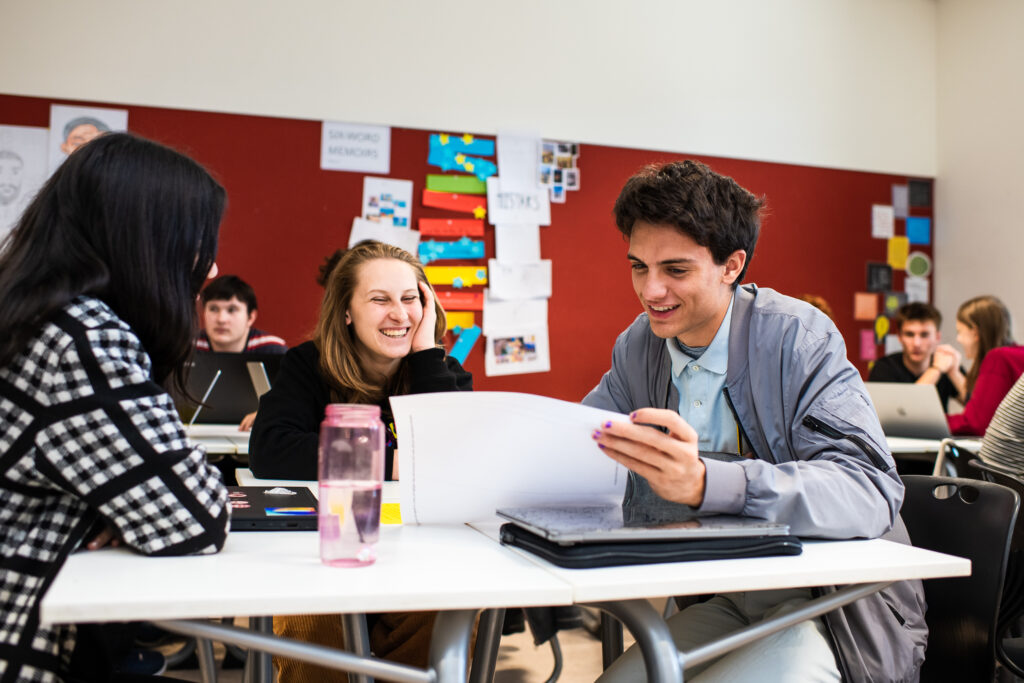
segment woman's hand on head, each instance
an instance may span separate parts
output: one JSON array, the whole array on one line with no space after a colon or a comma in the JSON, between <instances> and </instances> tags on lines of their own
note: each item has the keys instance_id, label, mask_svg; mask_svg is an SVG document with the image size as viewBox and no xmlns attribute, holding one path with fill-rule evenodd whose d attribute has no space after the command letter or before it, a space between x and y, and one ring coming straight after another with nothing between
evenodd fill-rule
<instances>
[{"instance_id":1,"label":"woman's hand on head","mask_svg":"<svg viewBox=\"0 0 1024 683\"><path fill-rule=\"evenodd\" d=\"M435 332L437 318L434 295L429 285L423 282L418 282L423 301L423 313L420 322L414 331L411 347L412 353L436 347Z\"/></svg>"}]
</instances>

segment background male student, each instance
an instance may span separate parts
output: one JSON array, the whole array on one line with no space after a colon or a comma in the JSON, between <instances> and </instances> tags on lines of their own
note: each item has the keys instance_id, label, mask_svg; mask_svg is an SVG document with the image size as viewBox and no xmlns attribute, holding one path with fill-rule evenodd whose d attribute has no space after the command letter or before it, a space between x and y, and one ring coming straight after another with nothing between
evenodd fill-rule
<instances>
[{"instance_id":1,"label":"background male student","mask_svg":"<svg viewBox=\"0 0 1024 683\"><path fill-rule=\"evenodd\" d=\"M198 350L225 352L241 352L246 351L273 354L284 354L288 348L283 339L253 327L257 314L257 301L253 288L236 275L224 275L213 280L202 290L201 297L204 327L195 343Z\"/></svg>"},{"instance_id":2,"label":"background male student","mask_svg":"<svg viewBox=\"0 0 1024 683\"><path fill-rule=\"evenodd\" d=\"M706 513L740 514L788 523L794 535L830 538L879 537L909 542L898 512L904 493L881 429L856 369L849 363L841 334L826 316L808 304L753 285L737 287L747 269L758 238L762 201L733 181L694 161L647 167L627 182L615 205L616 223L627 240L633 284L644 311L615 341L611 368L583 403L630 414L629 421L603 423L593 435L602 451L631 470L624 505L688 506ZM927 640L921 582L902 582L822 618L808 621L742 648L688 673L703 681L791 681L916 680ZM685 649L811 600L811 588L719 595L681 611L668 622L678 645ZM602 680L642 680L643 661L634 647L608 670Z\"/></svg>"},{"instance_id":3,"label":"background male student","mask_svg":"<svg viewBox=\"0 0 1024 683\"><path fill-rule=\"evenodd\" d=\"M957 396L957 391L951 378L962 376L959 353L949 345L940 345L941 337L940 331L942 316L936 308L927 303L914 302L903 305L898 311L896 317L897 335L904 350L886 356L875 362L869 374L868 381L877 382L894 382L928 384L936 386L944 411L948 412L948 398Z\"/></svg>"}]
</instances>

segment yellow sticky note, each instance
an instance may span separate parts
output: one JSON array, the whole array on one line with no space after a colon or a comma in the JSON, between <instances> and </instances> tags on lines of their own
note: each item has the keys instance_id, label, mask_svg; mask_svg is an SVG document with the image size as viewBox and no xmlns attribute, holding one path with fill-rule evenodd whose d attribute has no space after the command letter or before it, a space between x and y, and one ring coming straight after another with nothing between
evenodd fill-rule
<instances>
[{"instance_id":1,"label":"yellow sticky note","mask_svg":"<svg viewBox=\"0 0 1024 683\"><path fill-rule=\"evenodd\" d=\"M434 285L453 285L457 287L487 284L487 267L467 266L428 266L423 269L429 282Z\"/></svg>"},{"instance_id":2,"label":"yellow sticky note","mask_svg":"<svg viewBox=\"0 0 1024 683\"><path fill-rule=\"evenodd\" d=\"M905 236L893 237L888 240L888 255L887 262L893 269L905 270L909 251L909 239Z\"/></svg>"},{"instance_id":3,"label":"yellow sticky note","mask_svg":"<svg viewBox=\"0 0 1024 683\"><path fill-rule=\"evenodd\" d=\"M854 294L854 320L874 321L878 315L878 295L875 293L858 292Z\"/></svg>"},{"instance_id":4,"label":"yellow sticky note","mask_svg":"<svg viewBox=\"0 0 1024 683\"><path fill-rule=\"evenodd\" d=\"M475 314L472 312L446 312L446 320L447 324L446 329L450 330L456 327L467 329L475 325Z\"/></svg>"},{"instance_id":5,"label":"yellow sticky note","mask_svg":"<svg viewBox=\"0 0 1024 683\"><path fill-rule=\"evenodd\" d=\"M401 525L402 523L399 503L381 503L381 524L386 525Z\"/></svg>"}]
</instances>

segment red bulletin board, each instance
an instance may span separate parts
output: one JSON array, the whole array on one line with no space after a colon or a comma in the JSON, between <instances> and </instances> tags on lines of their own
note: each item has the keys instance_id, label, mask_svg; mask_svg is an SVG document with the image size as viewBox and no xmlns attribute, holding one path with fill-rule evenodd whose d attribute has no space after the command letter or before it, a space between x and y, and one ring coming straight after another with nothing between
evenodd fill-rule
<instances>
[{"instance_id":1,"label":"red bulletin board","mask_svg":"<svg viewBox=\"0 0 1024 683\"><path fill-rule=\"evenodd\" d=\"M887 242L871 236L871 205L891 203L891 186L908 182L901 176L582 144L579 149L580 191L567 193L567 203L551 205L551 226L541 228L541 257L553 261L553 295L549 302L551 372L490 378L484 375L483 338L465 361L478 390L531 392L568 400L580 400L608 368L614 339L641 311L631 286L625 245L614 225L611 208L624 181L643 164L695 157L768 201L761 235L746 280L793 295L818 294L830 303L854 364L866 375L868 363L859 359L860 330L874 328L871 322L853 320L854 292L865 291L867 262L886 262ZM363 174L319 170L321 122L300 120L0 95L0 124L48 127L50 104L117 107L129 110L129 130L186 152L209 169L228 190L229 204L221 232L218 262L221 274L236 273L255 287L259 302L258 326L284 337L292 346L306 339L314 326L322 293L314 279L325 256L346 244L352 220L361 210ZM390 177L414 181L413 227L419 218L451 218L453 213L420 206L426 175L440 170L427 164L428 138L434 131L392 128ZM494 255L494 229L488 225L484 239L488 258ZM894 271L893 289L903 291L903 271ZM912 215L932 217L931 207L911 209ZM932 245L912 245L912 250L932 255ZM905 235L902 219L896 219L896 235Z\"/></svg>"}]
</instances>

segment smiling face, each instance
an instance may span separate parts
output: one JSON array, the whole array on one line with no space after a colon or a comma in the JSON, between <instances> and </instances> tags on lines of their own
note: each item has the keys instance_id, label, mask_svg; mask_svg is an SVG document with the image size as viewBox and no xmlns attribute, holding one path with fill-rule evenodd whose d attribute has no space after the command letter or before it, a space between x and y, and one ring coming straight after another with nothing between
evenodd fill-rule
<instances>
[{"instance_id":1,"label":"smiling face","mask_svg":"<svg viewBox=\"0 0 1024 683\"><path fill-rule=\"evenodd\" d=\"M733 292L732 286L742 269L747 256L743 250L734 251L721 265L715 263L708 248L698 245L692 238L675 227L638 221L634 224L629 241L629 255L634 289L648 315L652 331L660 338L675 337L688 346L704 346L712 341L727 311Z\"/></svg>"},{"instance_id":2,"label":"smiling face","mask_svg":"<svg viewBox=\"0 0 1024 683\"><path fill-rule=\"evenodd\" d=\"M86 143L98 136L101 132L95 125L86 123L77 126L72 129L65 140L60 147L63 153L67 155L71 153Z\"/></svg>"},{"instance_id":3,"label":"smiling face","mask_svg":"<svg viewBox=\"0 0 1024 683\"><path fill-rule=\"evenodd\" d=\"M362 359L380 373L389 377L397 367L399 360L410 353L414 333L423 316L423 311L416 273L409 264L390 258L380 258L365 262L359 269L357 282L346 313L346 324L352 324Z\"/></svg>"},{"instance_id":4,"label":"smiling face","mask_svg":"<svg viewBox=\"0 0 1024 683\"><path fill-rule=\"evenodd\" d=\"M249 312L247 305L236 297L226 300L208 300L204 307L204 328L209 339L212 350L220 352L242 352L245 348L250 330L256 319L256 311Z\"/></svg>"},{"instance_id":5,"label":"smiling face","mask_svg":"<svg viewBox=\"0 0 1024 683\"><path fill-rule=\"evenodd\" d=\"M0 155L0 205L7 205L13 203L19 196L22 183L23 162L14 156Z\"/></svg>"}]
</instances>

